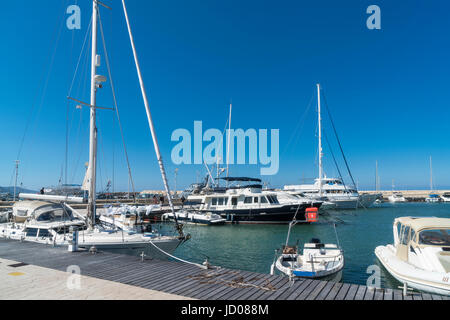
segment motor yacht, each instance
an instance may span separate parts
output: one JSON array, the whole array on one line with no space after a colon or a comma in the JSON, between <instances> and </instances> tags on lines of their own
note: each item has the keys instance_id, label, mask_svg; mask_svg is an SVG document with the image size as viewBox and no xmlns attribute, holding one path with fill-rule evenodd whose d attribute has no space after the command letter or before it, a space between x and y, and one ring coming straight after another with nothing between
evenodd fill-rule
<instances>
[{"instance_id":1,"label":"motor yacht","mask_svg":"<svg viewBox=\"0 0 450 320\"><path fill-rule=\"evenodd\" d=\"M284 186L283 190L291 194L296 195L304 196L310 199L327 202L321 207L324 209L354 209L358 208L360 196L356 190L352 188L349 188L343 184L341 179L333 178L326 178L316 179L314 184L288 185ZM372 202L373 203L376 198L374 198Z\"/></svg>"},{"instance_id":2,"label":"motor yacht","mask_svg":"<svg viewBox=\"0 0 450 320\"><path fill-rule=\"evenodd\" d=\"M394 243L383 246L379 246L375 249L375 253L378 259L391 275L406 286L422 291L444 295L450 295L450 219L446 218L429 218L402 217L395 219L393 226Z\"/></svg>"},{"instance_id":3,"label":"motor yacht","mask_svg":"<svg viewBox=\"0 0 450 320\"><path fill-rule=\"evenodd\" d=\"M445 192L445 193L441 195L441 200L444 202L450 202L450 194L449 192Z\"/></svg>"},{"instance_id":4,"label":"motor yacht","mask_svg":"<svg viewBox=\"0 0 450 320\"><path fill-rule=\"evenodd\" d=\"M195 199L200 202L198 209L199 212L218 214L229 222L238 223L289 223L298 211L299 220L303 222L309 222L305 215L305 209L312 207L320 208L322 201L306 201L296 200L295 202L281 203L278 199L278 192L263 190L260 179L248 178L244 177L234 178L229 177L227 178L220 178L230 183L236 183L221 190L207 191L205 189L202 193L194 195ZM241 185L242 181L250 184ZM188 202L192 198L188 196Z\"/></svg>"},{"instance_id":5,"label":"motor yacht","mask_svg":"<svg viewBox=\"0 0 450 320\"><path fill-rule=\"evenodd\" d=\"M401 192L393 192L388 198L389 202L393 203L402 202L406 202L406 200Z\"/></svg>"}]
</instances>

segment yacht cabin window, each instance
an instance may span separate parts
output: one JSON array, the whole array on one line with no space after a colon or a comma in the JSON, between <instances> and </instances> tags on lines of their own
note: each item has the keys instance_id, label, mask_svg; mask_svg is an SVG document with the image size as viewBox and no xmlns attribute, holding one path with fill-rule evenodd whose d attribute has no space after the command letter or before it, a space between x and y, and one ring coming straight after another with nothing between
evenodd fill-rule
<instances>
[{"instance_id":1,"label":"yacht cabin window","mask_svg":"<svg viewBox=\"0 0 450 320\"><path fill-rule=\"evenodd\" d=\"M278 200L276 196L277 195L267 195L267 197L268 201L272 204L279 204Z\"/></svg>"},{"instance_id":2,"label":"yacht cabin window","mask_svg":"<svg viewBox=\"0 0 450 320\"><path fill-rule=\"evenodd\" d=\"M232 197L232 198L231 202L233 206L236 206L238 201L238 198L236 197Z\"/></svg>"},{"instance_id":3,"label":"yacht cabin window","mask_svg":"<svg viewBox=\"0 0 450 320\"><path fill-rule=\"evenodd\" d=\"M257 203L259 202L259 197L254 197L254 201L252 202Z\"/></svg>"},{"instance_id":4,"label":"yacht cabin window","mask_svg":"<svg viewBox=\"0 0 450 320\"><path fill-rule=\"evenodd\" d=\"M251 204L252 202L252 197L245 197L244 202L246 204Z\"/></svg>"},{"instance_id":5,"label":"yacht cabin window","mask_svg":"<svg viewBox=\"0 0 450 320\"><path fill-rule=\"evenodd\" d=\"M213 199L212 197L211 204L213 206L217 206L215 205L221 206L226 205L228 202L228 198L220 197L214 197Z\"/></svg>"},{"instance_id":6,"label":"yacht cabin window","mask_svg":"<svg viewBox=\"0 0 450 320\"><path fill-rule=\"evenodd\" d=\"M429 230L425 230L419 233L419 244L427 245L442 246L450 246L450 229L433 229Z\"/></svg>"},{"instance_id":7,"label":"yacht cabin window","mask_svg":"<svg viewBox=\"0 0 450 320\"><path fill-rule=\"evenodd\" d=\"M261 196L260 201L260 203L268 203L268 202L265 196Z\"/></svg>"}]
</instances>

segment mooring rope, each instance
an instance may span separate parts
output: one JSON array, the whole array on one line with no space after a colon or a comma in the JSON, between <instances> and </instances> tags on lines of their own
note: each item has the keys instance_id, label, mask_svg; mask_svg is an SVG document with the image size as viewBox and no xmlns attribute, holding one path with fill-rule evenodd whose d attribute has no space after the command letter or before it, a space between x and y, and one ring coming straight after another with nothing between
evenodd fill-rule
<instances>
[{"instance_id":1,"label":"mooring rope","mask_svg":"<svg viewBox=\"0 0 450 320\"><path fill-rule=\"evenodd\" d=\"M188 261L182 259L172 255L163 250L156 245L151 241L149 241L149 243L162 253L176 260L184 263L193 265L206 270L210 268L209 267L208 265L203 265Z\"/></svg>"}]
</instances>

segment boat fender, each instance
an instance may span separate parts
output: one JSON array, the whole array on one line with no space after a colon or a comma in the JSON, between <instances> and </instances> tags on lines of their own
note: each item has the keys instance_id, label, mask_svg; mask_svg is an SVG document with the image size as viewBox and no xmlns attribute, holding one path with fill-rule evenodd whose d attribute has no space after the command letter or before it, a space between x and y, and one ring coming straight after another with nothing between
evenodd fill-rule
<instances>
[{"instance_id":1,"label":"boat fender","mask_svg":"<svg viewBox=\"0 0 450 320\"><path fill-rule=\"evenodd\" d=\"M313 207L311 208L307 208L305 212L305 218L306 222L318 222L318 208Z\"/></svg>"},{"instance_id":2,"label":"boat fender","mask_svg":"<svg viewBox=\"0 0 450 320\"><path fill-rule=\"evenodd\" d=\"M270 275L274 275L274 269L275 265L274 262L271 266L270 271Z\"/></svg>"}]
</instances>

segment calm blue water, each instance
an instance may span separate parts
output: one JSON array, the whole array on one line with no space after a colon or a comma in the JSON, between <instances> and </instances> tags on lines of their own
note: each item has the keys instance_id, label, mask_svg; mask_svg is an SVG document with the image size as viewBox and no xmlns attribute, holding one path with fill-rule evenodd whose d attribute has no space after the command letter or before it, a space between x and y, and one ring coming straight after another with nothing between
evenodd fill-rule
<instances>
[{"instance_id":1,"label":"calm blue water","mask_svg":"<svg viewBox=\"0 0 450 320\"><path fill-rule=\"evenodd\" d=\"M393 204L385 203L369 209L337 211L331 211L320 216L321 222L309 225L296 225L292 230L290 240L291 245L299 240L300 245L314 237L325 243L337 243L333 225L335 221L340 244L344 250L346 264L343 271L342 282L365 285L370 274L365 272L370 265L377 265L381 267L381 287L397 288L399 283L388 274L377 261L374 251L376 246L388 244L393 242L392 224L394 219L401 216L433 216L450 218L450 204L438 203L434 204L422 203L411 203ZM270 273L270 266L273 262L275 250L280 247L286 240L288 225L240 225L206 226L187 225L184 230L192 235L192 239L177 249L175 254L181 258L201 263L208 256L211 264L232 269L238 269L263 273Z\"/></svg>"}]
</instances>

